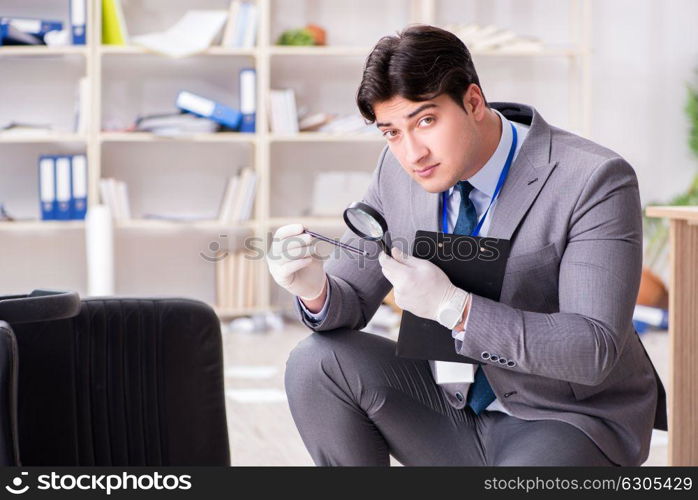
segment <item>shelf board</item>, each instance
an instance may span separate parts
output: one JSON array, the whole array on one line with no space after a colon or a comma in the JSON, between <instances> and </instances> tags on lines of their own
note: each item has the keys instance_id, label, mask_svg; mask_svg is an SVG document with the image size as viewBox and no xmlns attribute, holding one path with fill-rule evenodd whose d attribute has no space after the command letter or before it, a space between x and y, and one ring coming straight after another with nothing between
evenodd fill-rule
<instances>
[{"instance_id":1,"label":"shelf board","mask_svg":"<svg viewBox=\"0 0 698 500\"><path fill-rule=\"evenodd\" d=\"M88 140L84 135L69 133L53 133L49 132L25 133L24 132L15 134L11 132L7 133L0 132L0 143L83 143Z\"/></svg>"},{"instance_id":2,"label":"shelf board","mask_svg":"<svg viewBox=\"0 0 698 500\"><path fill-rule=\"evenodd\" d=\"M145 132L101 132L100 137L101 142L121 142L125 143L136 142L229 142L254 143L260 134L232 132L223 132L207 134L197 134L177 136L161 136ZM297 134L272 134L268 136L270 141L279 143L284 142L384 142L385 140L380 134L354 133L334 133L302 132Z\"/></svg>"},{"instance_id":3,"label":"shelf board","mask_svg":"<svg viewBox=\"0 0 698 500\"><path fill-rule=\"evenodd\" d=\"M538 57L575 57L587 54L585 51L572 47L545 47L540 50L474 50L470 52L473 57L521 57L525 58Z\"/></svg>"},{"instance_id":4,"label":"shelf board","mask_svg":"<svg viewBox=\"0 0 698 500\"><path fill-rule=\"evenodd\" d=\"M335 217L325 216L327 217L315 216L300 216L298 217L273 217L268 219L268 223L270 227L276 227L289 224L300 223L304 224L306 226L344 226L345 222L341 216Z\"/></svg>"},{"instance_id":5,"label":"shelf board","mask_svg":"<svg viewBox=\"0 0 698 500\"><path fill-rule=\"evenodd\" d=\"M215 220L189 221L157 220L159 219L133 219L127 220L116 221L116 228L121 229L169 230L217 230L234 231L240 233L251 232L255 225L254 220L249 221L245 221L233 224L223 224Z\"/></svg>"},{"instance_id":6,"label":"shelf board","mask_svg":"<svg viewBox=\"0 0 698 500\"><path fill-rule=\"evenodd\" d=\"M102 45L99 49L101 55L105 56L112 55L141 55L145 54L165 57L169 57L167 56L147 49L139 46L116 46ZM257 49L250 49L232 48L216 46L208 48L202 52L184 57L211 56L238 56L255 57L257 54Z\"/></svg>"},{"instance_id":7,"label":"shelf board","mask_svg":"<svg viewBox=\"0 0 698 500\"><path fill-rule=\"evenodd\" d=\"M380 133L332 133L310 132L301 132L297 134L270 134L270 141L279 143L284 142L385 142L385 138Z\"/></svg>"},{"instance_id":8,"label":"shelf board","mask_svg":"<svg viewBox=\"0 0 698 500\"><path fill-rule=\"evenodd\" d=\"M368 56L373 47L331 46L273 46L268 49L270 55L277 56ZM545 47L540 50L474 50L470 52L474 56L528 57L547 56L557 57L561 56L566 57L577 56L587 54L583 50L573 47Z\"/></svg>"},{"instance_id":9,"label":"shelf board","mask_svg":"<svg viewBox=\"0 0 698 500\"><path fill-rule=\"evenodd\" d=\"M646 216L654 218L667 218L688 221L688 225L698 225L698 207L694 206L650 206L645 209Z\"/></svg>"},{"instance_id":10,"label":"shelf board","mask_svg":"<svg viewBox=\"0 0 698 500\"><path fill-rule=\"evenodd\" d=\"M0 232L5 231L31 231L79 229L84 229L86 223L82 220L71 220L65 221L45 220L24 220L20 221L0 221Z\"/></svg>"},{"instance_id":11,"label":"shelf board","mask_svg":"<svg viewBox=\"0 0 698 500\"><path fill-rule=\"evenodd\" d=\"M254 143L258 134L251 133L223 132L204 134L196 134L176 136L161 136L146 132L102 132L100 135L100 142L120 142L124 143L137 142L218 142L225 143L229 142L238 143Z\"/></svg>"},{"instance_id":12,"label":"shelf board","mask_svg":"<svg viewBox=\"0 0 698 500\"><path fill-rule=\"evenodd\" d=\"M275 56L287 55L292 56L367 56L372 49L371 47L357 46L354 47L350 46L277 46L270 46L268 50L270 55Z\"/></svg>"},{"instance_id":13,"label":"shelf board","mask_svg":"<svg viewBox=\"0 0 698 500\"><path fill-rule=\"evenodd\" d=\"M50 46L41 45L37 46L6 46L0 47L0 57L33 56L49 56L51 57L58 56L79 55L86 56L88 52L87 48L84 46Z\"/></svg>"}]
</instances>

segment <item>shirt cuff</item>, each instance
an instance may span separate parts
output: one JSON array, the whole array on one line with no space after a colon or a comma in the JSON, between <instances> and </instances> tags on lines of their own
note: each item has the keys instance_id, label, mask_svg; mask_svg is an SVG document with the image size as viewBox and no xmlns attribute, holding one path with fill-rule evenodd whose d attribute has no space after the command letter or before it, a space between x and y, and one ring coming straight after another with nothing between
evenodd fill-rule
<instances>
[{"instance_id":1,"label":"shirt cuff","mask_svg":"<svg viewBox=\"0 0 698 500\"><path fill-rule=\"evenodd\" d=\"M322 321L326 318L330 299L330 287L328 282L327 291L327 296L322 308L319 312L315 313L309 311L306 307L303 302L300 298L296 296L296 300L297 300L304 314L309 321L313 323L318 323Z\"/></svg>"},{"instance_id":2,"label":"shirt cuff","mask_svg":"<svg viewBox=\"0 0 698 500\"><path fill-rule=\"evenodd\" d=\"M468 306L468 313L466 317L465 317L463 329L462 331L452 330L452 338L464 342L465 334L467 330L468 321L469 319L470 309ZM472 294L469 294L467 301L467 305L472 305Z\"/></svg>"}]
</instances>

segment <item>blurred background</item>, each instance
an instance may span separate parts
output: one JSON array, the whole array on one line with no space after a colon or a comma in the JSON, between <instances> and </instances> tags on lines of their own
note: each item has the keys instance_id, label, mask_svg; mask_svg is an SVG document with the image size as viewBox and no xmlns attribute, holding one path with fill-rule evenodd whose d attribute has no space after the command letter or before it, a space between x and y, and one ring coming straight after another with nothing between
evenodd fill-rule
<instances>
[{"instance_id":1,"label":"blurred background","mask_svg":"<svg viewBox=\"0 0 698 500\"><path fill-rule=\"evenodd\" d=\"M290 349L308 333L290 314L292 298L272 282L262 257L275 229L293 221L334 238L343 233L342 209L363 195L385 140L359 117L354 100L365 58L376 41L413 23L431 23L453 31L470 47L487 101L512 101L533 105L549 123L592 139L624 156L637 171L643 205L698 205L698 34L694 27L698 3L692 0L358 0L0 0L0 295L28 292L35 288L70 289L84 296L185 296L209 303L220 316L224 336L228 414L233 465L310 465L287 408L283 388L283 365ZM669 372L666 312L669 280L668 225L659 219L645 219L645 269L635 318L638 331L666 384ZM388 297L369 327L371 332L395 338L400 314ZM666 464L666 433L655 434L649 464Z\"/></svg>"}]
</instances>

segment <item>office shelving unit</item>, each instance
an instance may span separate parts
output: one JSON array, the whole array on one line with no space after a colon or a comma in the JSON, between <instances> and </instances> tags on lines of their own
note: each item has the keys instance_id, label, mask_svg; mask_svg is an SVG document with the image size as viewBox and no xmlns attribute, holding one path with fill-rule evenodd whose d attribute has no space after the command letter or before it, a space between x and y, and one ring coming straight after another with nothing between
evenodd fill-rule
<instances>
[{"instance_id":1,"label":"office shelving unit","mask_svg":"<svg viewBox=\"0 0 698 500\"><path fill-rule=\"evenodd\" d=\"M188 60L208 60L210 65L218 67L254 66L257 72L257 133L243 134L230 132L165 138L146 133L116 132L103 129L108 86L112 84L110 69L129 60L144 65L144 58L153 58L154 65L174 64L170 59L149 53L141 47L101 46L101 1L88 1L88 44L83 47L0 47L0 58L73 57L83 58L90 89L88 130L85 136L68 132L25 136L0 136L0 148L14 144L37 145L67 145L87 153L89 174L88 200L91 207L99 200L99 179L110 172L117 177L120 170L116 158L141 151L133 148L155 148L150 155L172 154L172 148L240 148L257 173L257 189L253 219L232 228L212 221L176 222L137 219L115 223L117 237L170 239L164 246L169 249L181 238L215 238L230 234L238 246L244 236L253 236L265 242L275 229L284 224L295 222L324 229L330 234L341 235L343 223L339 213L333 217L319 217L282 209L271 198L284 187L283 172L295 166L279 165L289 158L321 157L331 146L346 163L356 156L362 170L371 171L384 140L377 134L356 134L300 133L292 136L269 133L267 112L269 89L296 84L307 85L306 93L311 95L318 77L315 71L299 75L292 72L334 64L353 66L351 86L354 90L361 76L357 71L377 38L372 31L383 34L392 33L408 23L478 22L474 19L458 18L461 1L455 6L445 0L390 0L383 5L402 15L393 21L377 20L364 32L344 33L336 45L320 47L282 47L274 45L275 37L294 20L306 17L305 22L314 22L315 18L329 15L318 1L257 0L259 15L257 46L253 49L234 49L214 46ZM590 0L569 0L568 12L572 42L564 46L550 46L539 52L474 51L476 67L479 61L567 60L569 64L569 128L588 134L590 106ZM266 311L280 306L279 295L264 266L258 268L255 307L218 311L222 318ZM56 236L84 234L84 223L79 221L53 222L30 221L26 222L0 222L0 231L17 233L48 232ZM201 283L190 295L212 303L215 287L213 265L203 269L201 258L192 252L191 260L179 260L183 273L201 273ZM128 281L130 271L140 274L144 270L132 261L131 240L117 249L117 275ZM178 0L171 8L227 8L228 0L210 0L206 3ZM298 180L307 187L310 175L324 167L299 168ZM347 92L335 97L344 109L353 109L353 92ZM292 8L289 3L298 7L291 22L275 11ZM207 165L173 165L193 169L205 173ZM371 2L353 2L355 9L370 9ZM327 80L340 79L344 73L322 73ZM137 285L126 292L154 293ZM147 82L149 76L135 75L135 84ZM164 272L153 269L151 279L156 282ZM339 33L341 28L332 27L328 34ZM116 294L123 293L118 277ZM220 190L222 194L225 177L221 176ZM339 3L326 1L328 9ZM16 291L9 282L5 287L10 291ZM160 1L159 7L171 5ZM473 0L472 5L485 0Z\"/></svg>"}]
</instances>

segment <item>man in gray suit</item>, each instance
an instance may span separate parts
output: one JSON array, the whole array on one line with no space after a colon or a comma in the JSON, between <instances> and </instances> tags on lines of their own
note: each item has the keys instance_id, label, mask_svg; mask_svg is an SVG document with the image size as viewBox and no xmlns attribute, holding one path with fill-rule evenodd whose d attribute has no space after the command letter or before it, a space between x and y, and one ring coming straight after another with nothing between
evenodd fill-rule
<instances>
[{"instance_id":1,"label":"man in gray suit","mask_svg":"<svg viewBox=\"0 0 698 500\"><path fill-rule=\"evenodd\" d=\"M356 100L364 118L377 124L387 141L364 201L379 211L386 220L394 241L404 244L389 256L360 260L349 254L334 255L323 265L301 223L279 228L267 259L273 279L295 296L299 317L314 332L293 350L287 363L285 384L293 419L316 465L386 465L391 454L404 465L639 465L647 458L652 427L666 428L664 390L631 322L640 279L642 256L641 210L636 176L631 166L615 152L546 123L535 109L519 104L486 102L468 50L456 36L435 27L417 26L380 40L368 58ZM419 229L510 239L511 247L499 302L457 289L436 265L410 255L410 247ZM480 361L478 366L460 363L455 365L395 357L395 342L361 331L392 287L399 307L450 328L456 353ZM359 239L348 230L341 241L359 246Z\"/></svg>"}]
</instances>

